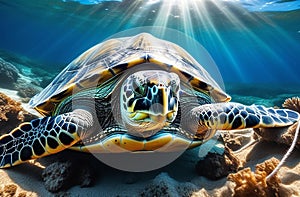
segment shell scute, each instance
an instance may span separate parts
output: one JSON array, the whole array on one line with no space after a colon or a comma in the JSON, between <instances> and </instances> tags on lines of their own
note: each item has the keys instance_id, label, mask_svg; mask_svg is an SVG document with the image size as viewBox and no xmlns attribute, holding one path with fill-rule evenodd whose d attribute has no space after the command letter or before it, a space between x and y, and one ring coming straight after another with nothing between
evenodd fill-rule
<instances>
[{"instance_id":1,"label":"shell scute","mask_svg":"<svg viewBox=\"0 0 300 197\"><path fill-rule=\"evenodd\" d=\"M76 91L77 92L87 88L95 87L102 84L113 77L121 74L131 68L143 69L143 63L152 63L153 69L159 68L165 70L177 73L182 80L187 80L196 91L202 91L206 93L218 102L225 102L231 99L219 86L212 78L206 70L190 55L183 49L177 45L167 41L156 38L149 34L142 33L133 37L118 38L109 40L94 46L75 59L41 92L32 98L29 104L43 115L50 115L55 109L57 105Z\"/></svg>"}]
</instances>

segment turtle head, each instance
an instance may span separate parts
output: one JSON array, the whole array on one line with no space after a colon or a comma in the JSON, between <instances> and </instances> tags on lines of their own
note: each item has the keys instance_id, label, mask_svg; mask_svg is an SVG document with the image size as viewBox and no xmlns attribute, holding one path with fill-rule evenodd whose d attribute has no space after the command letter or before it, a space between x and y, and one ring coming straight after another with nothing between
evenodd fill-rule
<instances>
[{"instance_id":1,"label":"turtle head","mask_svg":"<svg viewBox=\"0 0 300 197\"><path fill-rule=\"evenodd\" d=\"M124 123L129 132L143 137L148 137L154 134L165 126L173 122L177 114L178 106L179 86L180 80L177 74L159 70L151 70L147 71L141 71L131 74L123 83L121 90L121 96L120 100L121 106L121 111Z\"/></svg>"}]
</instances>

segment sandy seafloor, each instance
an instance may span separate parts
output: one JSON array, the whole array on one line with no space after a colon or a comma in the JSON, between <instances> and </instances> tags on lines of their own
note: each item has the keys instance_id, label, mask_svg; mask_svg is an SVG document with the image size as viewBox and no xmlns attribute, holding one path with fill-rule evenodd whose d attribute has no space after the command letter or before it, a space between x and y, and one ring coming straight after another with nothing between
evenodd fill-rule
<instances>
[{"instance_id":1,"label":"sandy seafloor","mask_svg":"<svg viewBox=\"0 0 300 197\"><path fill-rule=\"evenodd\" d=\"M157 184L165 184L169 187L168 194L171 196L182 196L185 191L178 191L182 185L188 185L197 190L191 195L198 196L229 196L233 195L234 184L225 178L213 181L198 175L195 170L195 165L199 159L198 154L199 148L187 151L175 161L159 170L137 173L120 171L112 168L100 162L92 155L71 151L65 151L59 154L36 160L36 161L16 166L9 169L0 169L0 188L10 184L16 184L18 187L16 196L25 191L26 196L139 196L143 194L154 196L149 187L159 187ZM64 160L66 157L76 159L83 164L89 164L94 170L94 183L91 187L82 188L78 185L74 185L69 187L64 191L54 194L46 190L41 175L44 167L56 161ZM238 158L245 161L245 167L250 167L253 171L256 165L272 157L280 160L289 146L277 144L273 142L265 142L263 141L251 146L236 154ZM278 105L286 98L297 96L297 91L291 87L286 88L286 94L281 94L277 97L266 94L263 96L262 92L266 93L267 87L253 91L256 95L241 95L241 91L250 94L249 91L242 91L246 88L251 89L256 85L244 87L240 85L228 85L228 91L232 93L233 100L247 104L254 102L261 104L265 104L269 106ZM300 196L300 151L296 149L279 172L279 177L281 180L281 192L282 196ZM241 132L232 132L232 138L245 138L246 142L252 135L252 128ZM0 91L21 102L22 99L18 96L16 91L1 88ZM5 196L6 194L0 192L0 196ZM23 102L23 106L27 109L27 105Z\"/></svg>"},{"instance_id":2,"label":"sandy seafloor","mask_svg":"<svg viewBox=\"0 0 300 197\"><path fill-rule=\"evenodd\" d=\"M153 181L158 175L161 180L160 184L167 184L171 189L169 191L170 196L182 196L182 193L172 189L175 186L187 184L193 184L198 190L191 195L196 196L233 196L234 183L228 181L226 177L215 181L197 175L195 171L195 163L198 161L197 154L198 149L194 149L185 152L182 156L172 163L165 167L156 171L141 173L133 173L120 171L109 167L100 162L91 155L68 151L54 156L50 156L44 159L40 159L34 164L30 163L20 165L10 169L4 169L0 170L0 185L15 184L19 186L17 192L27 191L27 196L140 196L146 190L149 196L154 196L149 189L145 190ZM63 158L65 153L69 156L78 158L82 162L87 162L92 165L94 169L97 169L95 176L95 181L92 186L85 188L78 186L73 186L64 191L57 194L53 194L46 190L41 177L43 166ZM250 166L253 170L255 165L273 157L280 159L288 147L268 142L262 142L244 150L236 155L241 159L246 159L246 167ZM281 188L285 188L281 196L300 196L300 153L297 149L288 160L284 167L280 169L279 176L282 182Z\"/></svg>"}]
</instances>

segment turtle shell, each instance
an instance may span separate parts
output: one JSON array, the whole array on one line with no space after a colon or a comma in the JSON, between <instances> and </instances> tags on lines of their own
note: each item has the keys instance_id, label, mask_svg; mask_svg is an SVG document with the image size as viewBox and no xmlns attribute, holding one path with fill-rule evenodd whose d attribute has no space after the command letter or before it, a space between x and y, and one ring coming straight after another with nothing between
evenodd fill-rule
<instances>
[{"instance_id":1,"label":"turtle shell","mask_svg":"<svg viewBox=\"0 0 300 197\"><path fill-rule=\"evenodd\" d=\"M171 72L177 73L181 79L186 79L194 89L205 93L211 97L217 102L228 102L230 98L219 86L204 68L189 54L185 50L173 43L159 39L147 33L142 33L132 37L128 37L112 39L108 40L93 47L88 50L74 60L41 92L33 97L29 104L35 109L43 115L48 116L54 112L57 105L72 94L74 90L78 91L95 86L95 81L100 85L112 78L122 73L131 68L145 65L142 63L151 63L155 69L159 68Z\"/></svg>"}]
</instances>

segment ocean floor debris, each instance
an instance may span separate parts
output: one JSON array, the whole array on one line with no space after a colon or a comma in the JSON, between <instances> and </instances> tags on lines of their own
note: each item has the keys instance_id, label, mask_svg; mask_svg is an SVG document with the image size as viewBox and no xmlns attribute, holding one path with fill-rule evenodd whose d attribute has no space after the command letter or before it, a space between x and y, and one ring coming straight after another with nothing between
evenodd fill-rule
<instances>
[{"instance_id":1,"label":"ocean floor debris","mask_svg":"<svg viewBox=\"0 0 300 197\"><path fill-rule=\"evenodd\" d=\"M18 102L12 99L8 96L3 93L0 93L0 135L2 135L9 132L16 127L21 123L25 121L29 121L35 118L37 117L24 110L20 102Z\"/></svg>"}]
</instances>

